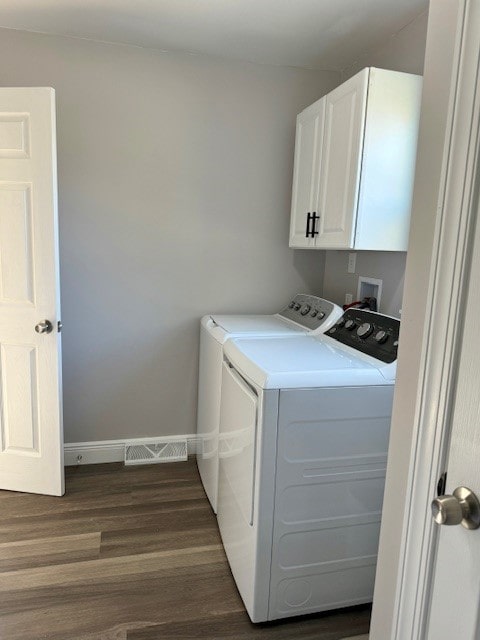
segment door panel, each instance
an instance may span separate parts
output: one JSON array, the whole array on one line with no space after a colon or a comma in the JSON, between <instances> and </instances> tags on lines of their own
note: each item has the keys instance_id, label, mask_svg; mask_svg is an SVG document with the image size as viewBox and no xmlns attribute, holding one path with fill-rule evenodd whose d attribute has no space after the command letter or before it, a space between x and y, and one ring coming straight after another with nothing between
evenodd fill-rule
<instances>
[{"instance_id":1,"label":"door panel","mask_svg":"<svg viewBox=\"0 0 480 640\"><path fill-rule=\"evenodd\" d=\"M29 119L29 113L5 113L0 113L0 158L12 159L21 158L27 158L30 156L29 133L30 124Z\"/></svg>"},{"instance_id":2,"label":"door panel","mask_svg":"<svg viewBox=\"0 0 480 640\"><path fill-rule=\"evenodd\" d=\"M0 184L0 294L2 302L14 302L26 304L34 302L33 293L33 287L32 230L31 193L29 184L13 183Z\"/></svg>"},{"instance_id":3,"label":"door panel","mask_svg":"<svg viewBox=\"0 0 480 640\"><path fill-rule=\"evenodd\" d=\"M0 384L1 402L0 425L0 489L59 495L64 493L63 462L63 437L61 403L60 337L55 328L60 319L59 296L54 90L47 88L0 89ZM54 330L49 333L36 333L35 325L49 319Z\"/></svg>"},{"instance_id":4,"label":"door panel","mask_svg":"<svg viewBox=\"0 0 480 640\"><path fill-rule=\"evenodd\" d=\"M38 455L39 430L38 409L36 394L38 382L36 354L36 348L32 345L1 345L1 385L2 395L4 399L2 417L1 415L3 451L32 455Z\"/></svg>"}]
</instances>

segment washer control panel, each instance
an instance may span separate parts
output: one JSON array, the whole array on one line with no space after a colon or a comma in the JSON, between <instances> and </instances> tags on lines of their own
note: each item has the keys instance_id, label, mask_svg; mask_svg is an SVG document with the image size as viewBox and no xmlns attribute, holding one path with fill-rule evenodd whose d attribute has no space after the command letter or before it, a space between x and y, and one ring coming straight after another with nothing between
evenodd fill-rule
<instances>
[{"instance_id":1,"label":"washer control panel","mask_svg":"<svg viewBox=\"0 0 480 640\"><path fill-rule=\"evenodd\" d=\"M333 303L313 295L303 294L297 294L279 314L284 317L312 330L319 328L327 319L336 307Z\"/></svg>"},{"instance_id":2,"label":"washer control panel","mask_svg":"<svg viewBox=\"0 0 480 640\"><path fill-rule=\"evenodd\" d=\"M348 309L332 328L328 329L325 334L345 344L386 363L390 363L396 360L398 347L400 320L370 311L355 309Z\"/></svg>"}]
</instances>

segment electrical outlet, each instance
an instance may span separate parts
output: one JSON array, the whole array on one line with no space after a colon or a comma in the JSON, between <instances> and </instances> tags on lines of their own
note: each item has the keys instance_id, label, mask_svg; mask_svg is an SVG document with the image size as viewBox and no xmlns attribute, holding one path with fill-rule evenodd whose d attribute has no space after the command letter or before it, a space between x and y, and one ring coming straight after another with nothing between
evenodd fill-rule
<instances>
[{"instance_id":1,"label":"electrical outlet","mask_svg":"<svg viewBox=\"0 0 480 640\"><path fill-rule=\"evenodd\" d=\"M348 258L347 273L351 273L354 274L356 270L356 255L358 255L354 252L352 252L348 254Z\"/></svg>"},{"instance_id":2,"label":"electrical outlet","mask_svg":"<svg viewBox=\"0 0 480 640\"><path fill-rule=\"evenodd\" d=\"M353 295L350 293L346 293L345 296L345 304L347 305L352 303L353 301Z\"/></svg>"}]
</instances>

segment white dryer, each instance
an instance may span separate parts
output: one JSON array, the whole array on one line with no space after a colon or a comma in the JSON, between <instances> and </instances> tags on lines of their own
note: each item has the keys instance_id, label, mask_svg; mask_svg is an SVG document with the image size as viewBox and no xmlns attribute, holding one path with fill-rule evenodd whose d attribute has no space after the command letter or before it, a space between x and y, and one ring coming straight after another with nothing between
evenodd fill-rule
<instances>
[{"instance_id":1,"label":"white dryer","mask_svg":"<svg viewBox=\"0 0 480 640\"><path fill-rule=\"evenodd\" d=\"M227 342L224 349L220 422L220 448L218 522L227 557L239 591L252 621L258 622L354 605L372 601L396 365L399 321L373 312L351 309L323 336L297 336L288 338L236 339Z\"/></svg>"},{"instance_id":2,"label":"white dryer","mask_svg":"<svg viewBox=\"0 0 480 640\"><path fill-rule=\"evenodd\" d=\"M324 299L312 295L297 294L283 310L273 315L208 315L201 319L197 427L197 463L204 488L215 514L217 509L218 473L218 437L223 347L228 339L234 337L271 336L284 337L322 332L332 327L342 314L340 307Z\"/></svg>"}]
</instances>

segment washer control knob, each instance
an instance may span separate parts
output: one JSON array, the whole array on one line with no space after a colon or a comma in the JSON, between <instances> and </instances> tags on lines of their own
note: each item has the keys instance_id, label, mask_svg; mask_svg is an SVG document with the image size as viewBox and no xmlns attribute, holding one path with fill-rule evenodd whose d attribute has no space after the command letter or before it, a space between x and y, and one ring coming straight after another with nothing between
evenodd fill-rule
<instances>
[{"instance_id":1,"label":"washer control knob","mask_svg":"<svg viewBox=\"0 0 480 640\"><path fill-rule=\"evenodd\" d=\"M288 304L288 308L293 309L295 305L295 301L291 301L289 305Z\"/></svg>"},{"instance_id":2,"label":"washer control knob","mask_svg":"<svg viewBox=\"0 0 480 640\"><path fill-rule=\"evenodd\" d=\"M382 330L380 330L375 334L374 338L377 343L380 344L386 343L389 337L386 331Z\"/></svg>"},{"instance_id":3,"label":"washer control knob","mask_svg":"<svg viewBox=\"0 0 480 640\"><path fill-rule=\"evenodd\" d=\"M350 319L345 322L345 328L350 331L352 331L355 327L356 326L354 320L353 320Z\"/></svg>"},{"instance_id":4,"label":"washer control knob","mask_svg":"<svg viewBox=\"0 0 480 640\"><path fill-rule=\"evenodd\" d=\"M302 307L301 311L301 315L303 316L307 315L310 311L311 310L311 306L307 304L306 304Z\"/></svg>"},{"instance_id":5,"label":"washer control knob","mask_svg":"<svg viewBox=\"0 0 480 640\"><path fill-rule=\"evenodd\" d=\"M313 318L317 316L317 310L315 309L314 308L310 314L311 318L312 316ZM320 318L320 315L319 316Z\"/></svg>"},{"instance_id":6,"label":"washer control knob","mask_svg":"<svg viewBox=\"0 0 480 640\"><path fill-rule=\"evenodd\" d=\"M318 318L323 319L325 316L325 312L321 311L319 311L318 314Z\"/></svg>"},{"instance_id":7,"label":"washer control knob","mask_svg":"<svg viewBox=\"0 0 480 640\"><path fill-rule=\"evenodd\" d=\"M301 307L302 305L299 303L295 303L294 308L294 310L298 311Z\"/></svg>"},{"instance_id":8,"label":"washer control knob","mask_svg":"<svg viewBox=\"0 0 480 640\"><path fill-rule=\"evenodd\" d=\"M368 322L364 322L357 330L357 335L362 338L364 339L371 335L373 332L373 325Z\"/></svg>"}]
</instances>

